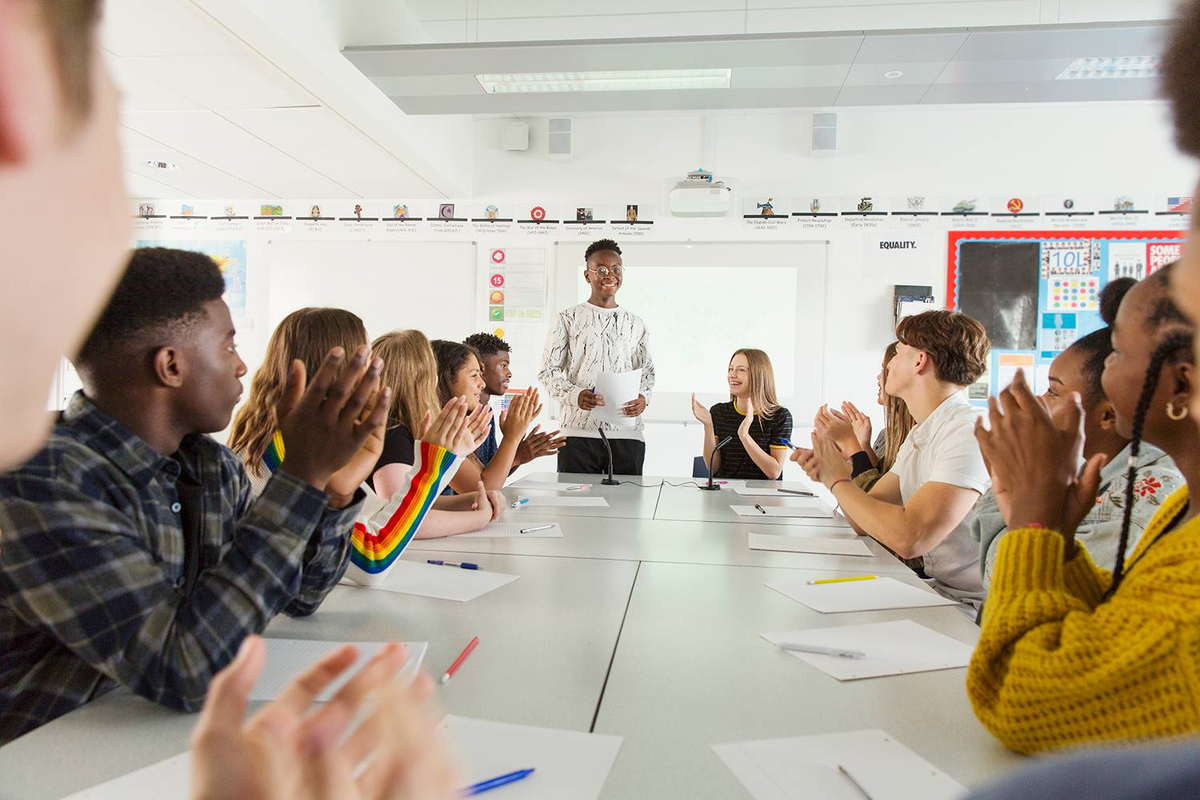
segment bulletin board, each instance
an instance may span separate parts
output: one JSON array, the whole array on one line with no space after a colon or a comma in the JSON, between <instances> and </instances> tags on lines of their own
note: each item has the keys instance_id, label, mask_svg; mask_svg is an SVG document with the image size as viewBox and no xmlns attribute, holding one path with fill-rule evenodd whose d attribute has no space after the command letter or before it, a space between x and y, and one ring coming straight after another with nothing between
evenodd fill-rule
<instances>
[{"instance_id":1,"label":"bulletin board","mask_svg":"<svg viewBox=\"0 0 1200 800\"><path fill-rule=\"evenodd\" d=\"M1010 382L1018 367L1026 370L1038 394L1045 390L1050 362L1077 339L1101 327L1098 296L1110 280L1122 277L1140 279L1179 258L1185 231L956 231L948 234L947 307L968 314L982 322L992 343L989 370L968 392L973 403L982 404Z\"/></svg>"}]
</instances>

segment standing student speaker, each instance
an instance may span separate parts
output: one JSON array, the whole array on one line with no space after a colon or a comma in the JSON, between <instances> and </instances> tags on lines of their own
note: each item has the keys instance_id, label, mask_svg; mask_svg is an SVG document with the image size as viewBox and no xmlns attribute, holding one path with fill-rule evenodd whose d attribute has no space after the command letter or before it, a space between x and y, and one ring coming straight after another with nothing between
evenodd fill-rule
<instances>
[{"instance_id":1,"label":"standing student speaker","mask_svg":"<svg viewBox=\"0 0 1200 800\"><path fill-rule=\"evenodd\" d=\"M837 113L814 113L812 117L811 144L810 150L813 156L826 156L836 153L837 147Z\"/></svg>"},{"instance_id":2,"label":"standing student speaker","mask_svg":"<svg viewBox=\"0 0 1200 800\"><path fill-rule=\"evenodd\" d=\"M548 154L550 159L560 161L570 161L573 157L573 118L549 118L548 123Z\"/></svg>"}]
</instances>

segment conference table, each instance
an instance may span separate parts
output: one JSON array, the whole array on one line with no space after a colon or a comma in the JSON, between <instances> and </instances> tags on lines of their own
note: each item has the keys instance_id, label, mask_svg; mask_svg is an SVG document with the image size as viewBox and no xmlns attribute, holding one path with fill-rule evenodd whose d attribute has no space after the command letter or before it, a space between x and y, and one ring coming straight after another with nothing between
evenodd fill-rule
<instances>
[{"instance_id":1,"label":"conference table","mask_svg":"<svg viewBox=\"0 0 1200 800\"><path fill-rule=\"evenodd\" d=\"M741 518L729 509L735 504L789 505L789 497L741 497L737 487L779 488L781 483L728 483L719 491L701 491L687 478L622 477L618 486L603 486L598 476L534 474L505 487L506 499L572 496L604 497L608 506L522 507L506 511L506 521L559 522L563 538L446 538L414 541L402 557L412 561L468 559L486 570L521 578L467 603L342 586L335 588L315 615L300 620L280 616L267 627L265 637L333 641L428 641L424 670L437 676L473 636L482 640L468 665L435 696L442 710L462 716L625 737L601 798L749 798L749 794L710 748L715 744L880 728L966 786L978 786L1025 763L990 736L975 719L965 692L965 668L842 682L774 647L760 633L908 619L967 644L975 643L979 628L956 606L821 615L764 585L772 580L874 574L921 586L921 581L885 549L869 539L870 558L749 549L750 532L840 538L854 536L842 519ZM196 717L167 710L119 689L0 748L0 800L53 800L184 752ZM592 484L580 492L552 492L546 484ZM821 490L796 483L788 488Z\"/></svg>"}]
</instances>

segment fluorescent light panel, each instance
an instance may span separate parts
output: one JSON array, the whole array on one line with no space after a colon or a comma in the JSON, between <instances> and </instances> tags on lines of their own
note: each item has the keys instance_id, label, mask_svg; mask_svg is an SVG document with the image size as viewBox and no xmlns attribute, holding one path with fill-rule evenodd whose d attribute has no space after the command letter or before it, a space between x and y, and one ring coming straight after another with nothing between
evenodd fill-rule
<instances>
[{"instance_id":1,"label":"fluorescent light panel","mask_svg":"<svg viewBox=\"0 0 1200 800\"><path fill-rule=\"evenodd\" d=\"M644 70L476 75L477 79L486 93L527 93L605 91L677 90L690 89L727 89L730 85L732 69L680 69L676 70Z\"/></svg>"},{"instance_id":2,"label":"fluorescent light panel","mask_svg":"<svg viewBox=\"0 0 1200 800\"><path fill-rule=\"evenodd\" d=\"M1103 57L1077 58L1057 76L1056 80L1142 78L1154 78L1162 75L1159 69L1160 59L1156 56L1123 56L1121 57Z\"/></svg>"}]
</instances>

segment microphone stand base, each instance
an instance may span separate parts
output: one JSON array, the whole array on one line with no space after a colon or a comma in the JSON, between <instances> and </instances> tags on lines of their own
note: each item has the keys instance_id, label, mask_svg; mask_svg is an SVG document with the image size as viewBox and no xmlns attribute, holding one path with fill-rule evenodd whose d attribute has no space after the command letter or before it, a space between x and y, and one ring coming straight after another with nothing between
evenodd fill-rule
<instances>
[{"instance_id":1,"label":"microphone stand base","mask_svg":"<svg viewBox=\"0 0 1200 800\"><path fill-rule=\"evenodd\" d=\"M717 484L713 484L711 485L706 485L698 487L702 490L709 491L714 491L719 490L723 487Z\"/></svg>"},{"instance_id":2,"label":"microphone stand base","mask_svg":"<svg viewBox=\"0 0 1200 800\"><path fill-rule=\"evenodd\" d=\"M614 479L610 478L606 478L601 481L601 485L611 486L615 486L620 485L620 482Z\"/></svg>"}]
</instances>

